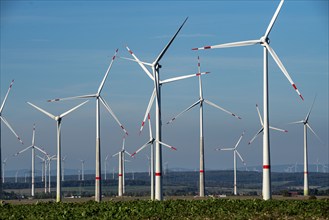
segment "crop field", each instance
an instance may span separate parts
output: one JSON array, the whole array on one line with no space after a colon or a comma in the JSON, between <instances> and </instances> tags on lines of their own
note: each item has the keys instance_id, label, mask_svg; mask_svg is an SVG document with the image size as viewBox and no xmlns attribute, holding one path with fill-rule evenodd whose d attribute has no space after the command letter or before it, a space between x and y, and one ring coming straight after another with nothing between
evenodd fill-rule
<instances>
[{"instance_id":1,"label":"crop field","mask_svg":"<svg viewBox=\"0 0 329 220\"><path fill-rule=\"evenodd\" d=\"M303 200L275 200L265 201L258 199L218 199L211 198L202 200L184 200L180 199L155 202L144 200L120 201L106 201L99 203L93 201L57 203L51 202L37 202L33 204L16 204L2 203L0 206L0 219L329 219L329 199Z\"/></svg>"}]
</instances>

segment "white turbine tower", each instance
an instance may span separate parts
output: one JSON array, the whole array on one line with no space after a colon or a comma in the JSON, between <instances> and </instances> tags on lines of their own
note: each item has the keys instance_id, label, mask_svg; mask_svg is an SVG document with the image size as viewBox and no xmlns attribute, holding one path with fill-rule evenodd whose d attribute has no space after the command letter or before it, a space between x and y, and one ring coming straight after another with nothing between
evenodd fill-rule
<instances>
[{"instance_id":1,"label":"white turbine tower","mask_svg":"<svg viewBox=\"0 0 329 220\"><path fill-rule=\"evenodd\" d=\"M2 183L5 183L5 168L7 161L8 158L5 158L2 162L2 166L3 164L2 169L2 176L3 174L2 179Z\"/></svg>"},{"instance_id":2,"label":"white turbine tower","mask_svg":"<svg viewBox=\"0 0 329 220\"><path fill-rule=\"evenodd\" d=\"M48 154L43 150L35 145L35 124L33 125L32 140L32 144L28 147L22 150L15 154L13 155L16 156L17 156L22 153L30 149L31 149L32 153L31 166L32 173L31 174L31 196L34 197L35 193L35 149L36 149L42 153L46 155Z\"/></svg>"},{"instance_id":3,"label":"white turbine tower","mask_svg":"<svg viewBox=\"0 0 329 220\"><path fill-rule=\"evenodd\" d=\"M271 20L269 25L264 35L260 39L229 43L212 46L207 46L199 48L194 48L193 50L213 49L218 48L225 48L234 47L247 46L259 44L263 47L263 58L264 62L263 67L263 95L264 123L263 146L263 187L262 192L264 200L268 200L272 197L271 193L271 189L270 168L271 170L270 161L270 151L269 128L269 113L268 76L268 53L270 53L272 57L293 87L303 101L303 98L293 81L277 55L274 51L269 45L270 41L268 37L273 26L277 18L281 8L285 0L281 0L279 5Z\"/></svg>"},{"instance_id":4,"label":"white turbine tower","mask_svg":"<svg viewBox=\"0 0 329 220\"><path fill-rule=\"evenodd\" d=\"M81 164L81 180L84 181L85 180L84 177L84 163L85 161L84 160L80 160Z\"/></svg>"},{"instance_id":5,"label":"white turbine tower","mask_svg":"<svg viewBox=\"0 0 329 220\"><path fill-rule=\"evenodd\" d=\"M108 112L109 112L119 125L126 135L128 135L127 131L125 129L116 116L106 101L102 98L101 93L110 70L115 59L118 51L118 49L117 49L105 74L96 94L92 94L72 97L64 98L59 98L51 100L48 100L49 102L67 100L76 99L95 98L96 100L96 163L95 184L95 201L100 202L101 200L101 158L100 137L100 102L102 103Z\"/></svg>"},{"instance_id":6,"label":"white turbine tower","mask_svg":"<svg viewBox=\"0 0 329 220\"><path fill-rule=\"evenodd\" d=\"M4 122L4 123L16 137L19 141L23 144L22 140L20 138L16 133L8 122L4 117L2 114L4 107L10 91L14 82L14 80L13 79L6 94L3 101L2 102L0 109L0 161L2 161L2 157L1 152L2 152L1 141L1 121ZM3 178L2 169L2 163L0 163L0 197L2 194L2 189L3 191L2 182L3 184L2 176Z\"/></svg>"},{"instance_id":7,"label":"white turbine tower","mask_svg":"<svg viewBox=\"0 0 329 220\"><path fill-rule=\"evenodd\" d=\"M124 177L125 179L125 165L124 165L126 161L125 162L125 157L124 155L125 153L129 155L129 156L133 156L125 150L125 137L124 135L123 140L122 149L118 152L115 154L111 156L114 157L118 155L119 160L118 175L118 196L122 197L125 192L124 187L125 189L124 183L125 185Z\"/></svg>"},{"instance_id":8,"label":"white turbine tower","mask_svg":"<svg viewBox=\"0 0 329 220\"><path fill-rule=\"evenodd\" d=\"M108 162L107 161L109 157L109 154L107 154L105 158L104 164L105 176L105 180L107 180L107 166Z\"/></svg>"},{"instance_id":9,"label":"white turbine tower","mask_svg":"<svg viewBox=\"0 0 329 220\"><path fill-rule=\"evenodd\" d=\"M56 198L56 202L60 202L61 200L61 155L61 124L63 117L64 117L81 106L85 104L88 100L84 102L67 111L62 114L58 116L56 116L31 103L30 102L26 102L30 105L36 109L43 113L57 122L57 177Z\"/></svg>"},{"instance_id":10,"label":"white turbine tower","mask_svg":"<svg viewBox=\"0 0 329 220\"><path fill-rule=\"evenodd\" d=\"M149 141L147 142L131 155L133 157L138 153L145 148L145 147L150 146L150 150L151 150L150 154L150 158L147 159L149 159L150 167L149 167L151 179L151 200L153 200L155 199L154 194L155 190L154 192L154 142L157 143L159 142L160 144L169 148L173 150L177 150L176 148L165 143L157 140L153 137L153 134L151 124L150 115L148 112L148 116L149 134Z\"/></svg>"},{"instance_id":11,"label":"white turbine tower","mask_svg":"<svg viewBox=\"0 0 329 220\"><path fill-rule=\"evenodd\" d=\"M44 191L46 194L47 190L47 162L46 158L40 157L38 154L37 156L42 162L43 166L42 170L44 171L43 174L43 178L42 178L44 182Z\"/></svg>"},{"instance_id":12,"label":"white turbine tower","mask_svg":"<svg viewBox=\"0 0 329 220\"><path fill-rule=\"evenodd\" d=\"M238 155L238 156L244 165L246 166L246 164L243 159L239 152L238 153L237 148L242 139L245 132L244 130L243 132L235 146L232 148L218 148L215 150L226 151L233 151L233 155L234 159L233 161L234 165L234 195L237 195L237 168L236 155Z\"/></svg>"},{"instance_id":13,"label":"white turbine tower","mask_svg":"<svg viewBox=\"0 0 329 220\"><path fill-rule=\"evenodd\" d=\"M205 179L204 172L205 174L204 164L205 166L204 157L204 143L203 114L203 107L204 103L205 103L216 108L221 110L239 119L241 119L240 117L213 103L203 98L203 94L202 83L201 74L198 75L199 83L199 100L194 103L183 111L174 117L168 122L166 123L168 124L172 122L181 115L196 106L199 106L199 112L200 118L199 116L200 126L200 154L199 185L199 195L200 197L204 197L205 191L205 186L204 181L205 183ZM198 56L198 72L201 73L200 68L200 61Z\"/></svg>"},{"instance_id":14,"label":"white turbine tower","mask_svg":"<svg viewBox=\"0 0 329 220\"><path fill-rule=\"evenodd\" d=\"M61 165L62 169L62 182L64 182L65 178L65 161L67 157L67 156L66 154L63 158L62 156L62 167Z\"/></svg>"},{"instance_id":15,"label":"white turbine tower","mask_svg":"<svg viewBox=\"0 0 329 220\"><path fill-rule=\"evenodd\" d=\"M321 143L323 143L323 142L311 127L309 123L309 118L315 101L316 97L315 97L309 111L306 116L304 120L293 122L289 124L303 124L304 130L304 196L308 196L309 194L308 173L308 155L307 136L307 128L314 134Z\"/></svg>"},{"instance_id":16,"label":"white turbine tower","mask_svg":"<svg viewBox=\"0 0 329 220\"><path fill-rule=\"evenodd\" d=\"M47 156L48 166L48 193L52 192L51 191L51 161L53 160L57 160L56 155L52 155L54 156Z\"/></svg>"},{"instance_id":17,"label":"white turbine tower","mask_svg":"<svg viewBox=\"0 0 329 220\"><path fill-rule=\"evenodd\" d=\"M259 109L257 104L256 103L256 107L260 122L261 126L261 127L258 131L249 142L248 144L251 144L258 136L260 134L264 131L264 125ZM270 129L279 131L287 133L285 132L287 132L289 131L282 129L270 126L269 127Z\"/></svg>"}]
</instances>

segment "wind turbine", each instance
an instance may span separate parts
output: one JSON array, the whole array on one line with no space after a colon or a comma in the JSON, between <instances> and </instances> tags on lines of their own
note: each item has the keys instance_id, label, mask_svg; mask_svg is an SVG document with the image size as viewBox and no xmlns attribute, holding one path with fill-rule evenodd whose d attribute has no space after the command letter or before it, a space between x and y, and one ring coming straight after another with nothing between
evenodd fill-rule
<instances>
[{"instance_id":1,"label":"wind turbine","mask_svg":"<svg viewBox=\"0 0 329 220\"><path fill-rule=\"evenodd\" d=\"M108 112L109 112L119 125L125 134L128 135L127 131L125 129L116 116L106 101L102 98L101 93L110 70L115 59L118 51L118 49L117 49L106 72L100 85L97 91L97 93L93 94L79 96L64 98L57 98L52 100L48 100L49 102L76 99L95 98L96 100L96 164L95 185L95 201L100 202L101 200L101 164L100 131L100 102L102 103Z\"/></svg>"},{"instance_id":2,"label":"wind turbine","mask_svg":"<svg viewBox=\"0 0 329 220\"><path fill-rule=\"evenodd\" d=\"M51 191L51 161L53 160L57 160L56 155L52 155L54 156L47 156L48 164L48 193L52 192Z\"/></svg>"},{"instance_id":3,"label":"wind turbine","mask_svg":"<svg viewBox=\"0 0 329 220\"><path fill-rule=\"evenodd\" d=\"M6 162L8 158L5 158L2 162L3 166L2 169L3 169L2 176L3 174L2 179L2 183L5 183L5 170Z\"/></svg>"},{"instance_id":4,"label":"wind turbine","mask_svg":"<svg viewBox=\"0 0 329 220\"><path fill-rule=\"evenodd\" d=\"M307 136L307 128L314 134L321 143L323 143L323 142L311 127L309 123L309 119L316 97L315 97L309 111L306 116L304 120L293 122L289 124L303 124L304 130L304 196L308 196L309 194L308 173L308 155Z\"/></svg>"},{"instance_id":5,"label":"wind turbine","mask_svg":"<svg viewBox=\"0 0 329 220\"><path fill-rule=\"evenodd\" d=\"M258 136L260 134L263 132L264 132L264 125L259 109L258 104L256 104L256 107L260 122L261 126L261 127L258 131L248 143L250 145ZM270 129L279 131L287 133L285 132L287 132L289 131L282 129L270 126L269 127Z\"/></svg>"},{"instance_id":6,"label":"wind turbine","mask_svg":"<svg viewBox=\"0 0 329 220\"><path fill-rule=\"evenodd\" d=\"M205 180L204 171L205 173L204 164L204 143L203 114L203 107L204 103L205 103L216 108L221 110L239 119L241 119L240 117L213 103L205 99L204 99L203 95L202 84L201 74L199 76L198 74L199 84L199 97L198 101L197 101L174 117L168 122L166 123L168 124L172 123L174 120L183 114L191 109L196 106L199 106L199 112L200 118L199 116L200 126L200 159L199 180L199 195L200 197L204 197L205 189ZM200 60L198 55L198 72L201 73L200 67Z\"/></svg>"},{"instance_id":7,"label":"wind turbine","mask_svg":"<svg viewBox=\"0 0 329 220\"><path fill-rule=\"evenodd\" d=\"M47 160L45 158L41 157L38 155L36 156L42 161L43 165L42 171L43 169L44 171L42 180L43 179L44 181L44 191L46 194L47 190Z\"/></svg>"},{"instance_id":8,"label":"wind turbine","mask_svg":"<svg viewBox=\"0 0 329 220\"><path fill-rule=\"evenodd\" d=\"M35 124L33 125L32 140L32 144L28 147L24 149L13 155L13 156L17 156L22 153L30 149L32 150L31 169L31 196L34 197L35 193L35 149L36 149L42 153L46 155L48 154L43 150L35 145Z\"/></svg>"},{"instance_id":9,"label":"wind turbine","mask_svg":"<svg viewBox=\"0 0 329 220\"><path fill-rule=\"evenodd\" d=\"M237 195L237 168L236 155L238 155L238 156L244 165L246 166L246 164L243 159L239 152L238 153L237 148L242 139L245 132L244 130L243 132L235 146L232 148L218 148L215 150L222 151L233 151L234 161L234 195Z\"/></svg>"},{"instance_id":10,"label":"wind turbine","mask_svg":"<svg viewBox=\"0 0 329 220\"><path fill-rule=\"evenodd\" d=\"M2 158L1 151L2 153L1 140L1 121L5 122L4 123L9 129L16 137L19 141L23 144L22 140L20 138L16 133L8 122L4 117L2 114L4 107L10 91L14 82L14 80L12 80L12 81L5 96L3 101L2 102L0 109L0 161L2 161L1 158ZM3 188L2 185L3 181L2 178L4 175L2 173L2 163L0 163L0 195L2 195Z\"/></svg>"},{"instance_id":11,"label":"wind turbine","mask_svg":"<svg viewBox=\"0 0 329 220\"><path fill-rule=\"evenodd\" d=\"M81 180L84 181L84 163L85 161L84 160L80 160L81 164Z\"/></svg>"},{"instance_id":12,"label":"wind turbine","mask_svg":"<svg viewBox=\"0 0 329 220\"><path fill-rule=\"evenodd\" d=\"M263 95L264 123L263 146L263 187L262 192L264 200L268 200L272 197L271 193L271 189L270 168L271 170L270 161L270 152L269 129L269 120L268 83L268 53L270 53L272 57L293 87L302 100L304 100L298 89L285 68L277 55L274 51L269 45L270 41L268 37L277 18L284 2L284 0L281 0L279 5L275 12L265 33L260 39L229 43L211 46L207 46L199 48L193 48L193 50L213 49L218 48L238 47L243 46L247 46L259 44L263 47L263 58L264 62L263 67Z\"/></svg>"},{"instance_id":13,"label":"wind turbine","mask_svg":"<svg viewBox=\"0 0 329 220\"><path fill-rule=\"evenodd\" d=\"M55 116L52 114L33 104L29 102L26 102L30 105L41 112L45 114L57 122L57 177L56 198L56 202L60 202L61 200L61 155L61 124L63 117L64 117L81 106L88 102L88 100L84 102L65 112L58 116Z\"/></svg>"},{"instance_id":14,"label":"wind turbine","mask_svg":"<svg viewBox=\"0 0 329 220\"><path fill-rule=\"evenodd\" d=\"M118 195L119 197L123 196L124 192L124 184L125 184L124 180L125 176L124 177L125 169L124 170L125 159L124 155L125 153L129 155L129 156L133 156L125 150L125 137L124 135L123 140L122 149L118 152L115 154L111 156L114 157L118 155L119 160L118 175Z\"/></svg>"},{"instance_id":15,"label":"wind turbine","mask_svg":"<svg viewBox=\"0 0 329 220\"><path fill-rule=\"evenodd\" d=\"M109 154L107 154L105 158L104 166L105 172L105 180L107 180L107 161L109 157Z\"/></svg>"},{"instance_id":16,"label":"wind turbine","mask_svg":"<svg viewBox=\"0 0 329 220\"><path fill-rule=\"evenodd\" d=\"M151 161L149 156L147 155L146 155L148 162L148 175L151 176Z\"/></svg>"},{"instance_id":17,"label":"wind turbine","mask_svg":"<svg viewBox=\"0 0 329 220\"><path fill-rule=\"evenodd\" d=\"M151 63L144 62L139 60L135 54L127 47L127 49L134 58L135 59L123 58L137 62L146 73L150 77L154 84L154 90L151 97L147 110L144 117L140 131L142 130L147 116L156 96L156 123L155 121L156 127L156 140L161 142L162 137L162 133L161 128L162 124L161 117L161 85L167 83L196 76L198 76L200 73L183 76L173 78L165 80L160 80L159 71L161 67L159 63L162 58L184 25L188 18L186 18L180 27L168 43L163 49L155 60ZM163 200L162 189L162 148L160 143L156 142L155 154L156 156L155 177L156 175L155 184L155 200ZM150 66L152 70L152 74L146 67L146 66ZM206 72L200 74L208 74Z\"/></svg>"},{"instance_id":18,"label":"wind turbine","mask_svg":"<svg viewBox=\"0 0 329 220\"><path fill-rule=\"evenodd\" d=\"M15 183L17 183L18 175L19 170L17 170L15 174Z\"/></svg>"},{"instance_id":19,"label":"wind turbine","mask_svg":"<svg viewBox=\"0 0 329 220\"><path fill-rule=\"evenodd\" d=\"M64 174L65 170L65 161L67 156L66 154L63 158L62 156L62 167L61 165L62 169L62 182L64 182L65 172Z\"/></svg>"},{"instance_id":20,"label":"wind turbine","mask_svg":"<svg viewBox=\"0 0 329 220\"><path fill-rule=\"evenodd\" d=\"M177 150L176 148L169 145L161 141L156 140L153 136L153 134L151 124L150 115L148 112L149 135L150 140L143 145L136 151L131 155L133 157L138 153L145 148L145 147L150 146L151 150L150 157L150 163L151 189L151 200L157 199L154 196L154 156L154 142L156 143L160 143L160 144L169 148L173 150Z\"/></svg>"}]
</instances>

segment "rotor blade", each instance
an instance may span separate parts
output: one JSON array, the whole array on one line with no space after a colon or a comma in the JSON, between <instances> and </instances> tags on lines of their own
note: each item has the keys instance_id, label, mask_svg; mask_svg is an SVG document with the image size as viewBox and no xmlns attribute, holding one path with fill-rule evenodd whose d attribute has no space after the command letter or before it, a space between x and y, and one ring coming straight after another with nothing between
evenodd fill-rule
<instances>
[{"instance_id":1,"label":"rotor blade","mask_svg":"<svg viewBox=\"0 0 329 220\"><path fill-rule=\"evenodd\" d=\"M84 98L92 98L97 97L97 94L90 94L88 95L76 96L64 98L59 98L48 100L46 101L49 102L61 101L70 100Z\"/></svg>"},{"instance_id":2,"label":"rotor blade","mask_svg":"<svg viewBox=\"0 0 329 220\"><path fill-rule=\"evenodd\" d=\"M142 131L145 124L146 119L149 113L154 101L155 97L155 89L154 89L150 98L145 114L143 119L142 124L140 128L139 135L140 135Z\"/></svg>"},{"instance_id":3,"label":"rotor blade","mask_svg":"<svg viewBox=\"0 0 329 220\"><path fill-rule=\"evenodd\" d=\"M154 85L156 96L156 102L158 107L161 99L160 96L160 90L159 92L160 88L159 81L158 76L159 78L158 68L157 70L155 66L152 67L152 68L154 75ZM161 119L161 108L159 108L159 113Z\"/></svg>"},{"instance_id":4,"label":"rotor blade","mask_svg":"<svg viewBox=\"0 0 329 220\"><path fill-rule=\"evenodd\" d=\"M315 132L311 127L309 123L306 123L307 126L311 131L317 138L323 145L324 143L322 140Z\"/></svg>"},{"instance_id":5,"label":"rotor blade","mask_svg":"<svg viewBox=\"0 0 329 220\"><path fill-rule=\"evenodd\" d=\"M143 66L144 68L142 69L146 68L144 65L150 66L154 66L150 63L144 62L139 60L125 57L119 56L119 58L135 62ZM146 72L147 74L147 72L151 74L147 69L145 70L147 71L143 70ZM153 79L153 76L152 77Z\"/></svg>"},{"instance_id":6,"label":"rotor blade","mask_svg":"<svg viewBox=\"0 0 329 220\"><path fill-rule=\"evenodd\" d=\"M122 151L126 150L125 149L125 136L124 134L123 138Z\"/></svg>"},{"instance_id":7,"label":"rotor blade","mask_svg":"<svg viewBox=\"0 0 329 220\"><path fill-rule=\"evenodd\" d=\"M160 141L154 140L159 143L160 143L160 144L165 146L173 150L177 150L178 149L174 147Z\"/></svg>"},{"instance_id":8,"label":"rotor blade","mask_svg":"<svg viewBox=\"0 0 329 220\"><path fill-rule=\"evenodd\" d=\"M260 121L260 122L263 127L263 123L261 115L259 109L258 104L256 104L256 107Z\"/></svg>"},{"instance_id":9,"label":"rotor blade","mask_svg":"<svg viewBox=\"0 0 329 220\"><path fill-rule=\"evenodd\" d=\"M254 45L262 42L260 41L262 40L257 39L259 40L252 40L244 41L229 43L222 44L210 46L206 46L198 48L194 48L191 50L199 50L210 49L227 48L234 47L247 46Z\"/></svg>"},{"instance_id":10,"label":"rotor blade","mask_svg":"<svg viewBox=\"0 0 329 220\"><path fill-rule=\"evenodd\" d=\"M35 105L29 102L27 102L27 103L36 109L45 114L49 117L55 120L56 120L56 117L50 113Z\"/></svg>"},{"instance_id":11,"label":"rotor blade","mask_svg":"<svg viewBox=\"0 0 329 220\"><path fill-rule=\"evenodd\" d=\"M148 114L148 118L149 132L149 136L150 140L153 139L153 135L151 122L150 113Z\"/></svg>"},{"instance_id":12,"label":"rotor blade","mask_svg":"<svg viewBox=\"0 0 329 220\"><path fill-rule=\"evenodd\" d=\"M14 82L14 80L11 81L13 82L11 82L7 92L2 103L2 104L0 108L0 113L1 113L4 107L8 96Z\"/></svg>"},{"instance_id":13,"label":"rotor blade","mask_svg":"<svg viewBox=\"0 0 329 220\"><path fill-rule=\"evenodd\" d=\"M152 64L140 61L136 55L132 52L128 46L126 46L126 48L130 54L134 57L135 60L131 59L128 59L136 62L137 62L147 75L153 80L154 80L154 77L153 76L149 71L144 65L147 65L152 66Z\"/></svg>"},{"instance_id":14,"label":"rotor blade","mask_svg":"<svg viewBox=\"0 0 329 220\"><path fill-rule=\"evenodd\" d=\"M8 122L3 116L0 116L0 118L10 130L21 143L22 144L24 144L20 137L19 137Z\"/></svg>"},{"instance_id":15,"label":"rotor blade","mask_svg":"<svg viewBox=\"0 0 329 220\"><path fill-rule=\"evenodd\" d=\"M279 131L284 132L289 132L286 130L282 129L270 126L269 127L270 129Z\"/></svg>"},{"instance_id":16,"label":"rotor blade","mask_svg":"<svg viewBox=\"0 0 329 220\"><path fill-rule=\"evenodd\" d=\"M118 52L118 49L116 49L116 50L113 57L112 58L111 62L106 72L100 85L98 89L98 92L96 93L100 94L103 87L105 83L105 81L108 75L114 61Z\"/></svg>"},{"instance_id":17,"label":"rotor blade","mask_svg":"<svg viewBox=\"0 0 329 220\"><path fill-rule=\"evenodd\" d=\"M236 149L242 139L244 135L245 131L243 131L243 132L235 146L234 149Z\"/></svg>"},{"instance_id":18,"label":"rotor blade","mask_svg":"<svg viewBox=\"0 0 329 220\"><path fill-rule=\"evenodd\" d=\"M236 149L234 148L218 148L215 150L220 151L230 151Z\"/></svg>"},{"instance_id":19,"label":"rotor blade","mask_svg":"<svg viewBox=\"0 0 329 220\"><path fill-rule=\"evenodd\" d=\"M116 157L115 156L120 154L121 151L113 155L112 156L112 157Z\"/></svg>"},{"instance_id":20,"label":"rotor blade","mask_svg":"<svg viewBox=\"0 0 329 220\"><path fill-rule=\"evenodd\" d=\"M242 118L233 113L228 111L228 110L225 109L207 100L205 100L203 101L210 105L223 111L239 119L240 119Z\"/></svg>"},{"instance_id":21,"label":"rotor blade","mask_svg":"<svg viewBox=\"0 0 329 220\"><path fill-rule=\"evenodd\" d=\"M307 115L304 121L307 123L311 112L315 102L316 97L315 95L313 102Z\"/></svg>"},{"instance_id":22,"label":"rotor blade","mask_svg":"<svg viewBox=\"0 0 329 220\"><path fill-rule=\"evenodd\" d=\"M37 157L43 161L45 161L45 159L38 155L36 155Z\"/></svg>"},{"instance_id":23,"label":"rotor blade","mask_svg":"<svg viewBox=\"0 0 329 220\"><path fill-rule=\"evenodd\" d=\"M30 146L14 154L13 156L17 156L22 153L33 147L34 146Z\"/></svg>"},{"instance_id":24,"label":"rotor blade","mask_svg":"<svg viewBox=\"0 0 329 220\"><path fill-rule=\"evenodd\" d=\"M47 155L49 154L40 148L36 146L33 146L42 153L46 155ZM63 158L63 160L64 160L64 159Z\"/></svg>"},{"instance_id":25,"label":"rotor blade","mask_svg":"<svg viewBox=\"0 0 329 220\"><path fill-rule=\"evenodd\" d=\"M164 49L163 49L154 62L154 63L158 63L161 59L174 40L184 25L188 18L189 17L187 17L182 24L175 34L172 38L168 43Z\"/></svg>"},{"instance_id":26,"label":"rotor blade","mask_svg":"<svg viewBox=\"0 0 329 220\"><path fill-rule=\"evenodd\" d=\"M104 106L112 116L121 128L126 135L128 135L128 133L124 127L118 119L110 107L104 99L100 96L99 97L101 101Z\"/></svg>"},{"instance_id":27,"label":"rotor blade","mask_svg":"<svg viewBox=\"0 0 329 220\"><path fill-rule=\"evenodd\" d=\"M160 84L163 84L173 82L180 80L189 78L197 76L204 75L209 73L211 72L201 72L203 73L199 73L187 75L183 76L175 77L168 79L160 81Z\"/></svg>"},{"instance_id":28,"label":"rotor blade","mask_svg":"<svg viewBox=\"0 0 329 220\"><path fill-rule=\"evenodd\" d=\"M273 16L267 29L264 36L266 39L270 33L271 30L278 16L282 6L284 2L284 0L281 0L281 1Z\"/></svg>"},{"instance_id":29,"label":"rotor blade","mask_svg":"<svg viewBox=\"0 0 329 220\"><path fill-rule=\"evenodd\" d=\"M90 101L88 100L82 103L67 111L59 116L61 118L65 117L67 115L75 110L88 102Z\"/></svg>"},{"instance_id":30,"label":"rotor blade","mask_svg":"<svg viewBox=\"0 0 329 220\"><path fill-rule=\"evenodd\" d=\"M300 121L299 121L288 123L289 124L303 124L305 122L302 120Z\"/></svg>"},{"instance_id":31,"label":"rotor blade","mask_svg":"<svg viewBox=\"0 0 329 220\"><path fill-rule=\"evenodd\" d=\"M131 153L131 157L133 157L142 150L149 145L152 144L153 140L151 140L149 141L143 145L136 151L132 154Z\"/></svg>"},{"instance_id":32,"label":"rotor blade","mask_svg":"<svg viewBox=\"0 0 329 220\"><path fill-rule=\"evenodd\" d=\"M236 150L235 151L240 159L245 166L246 164L239 152Z\"/></svg>"},{"instance_id":33,"label":"rotor blade","mask_svg":"<svg viewBox=\"0 0 329 220\"><path fill-rule=\"evenodd\" d=\"M125 153L130 156L132 156L132 154L131 154L125 150L124 153Z\"/></svg>"},{"instance_id":34,"label":"rotor blade","mask_svg":"<svg viewBox=\"0 0 329 220\"><path fill-rule=\"evenodd\" d=\"M35 124L33 124L33 128L32 137L32 146L36 145L35 144Z\"/></svg>"},{"instance_id":35,"label":"rotor blade","mask_svg":"<svg viewBox=\"0 0 329 220\"><path fill-rule=\"evenodd\" d=\"M166 123L168 124L172 123L174 120L184 113L188 111L197 105L202 101L200 100L199 100L184 110L174 117L169 121Z\"/></svg>"},{"instance_id":36,"label":"rotor blade","mask_svg":"<svg viewBox=\"0 0 329 220\"><path fill-rule=\"evenodd\" d=\"M271 47L265 42L264 44L269 52L273 58L274 60L277 64L286 77L293 87L302 100L304 100L303 96L301 94L297 88L295 84L292 80L290 76L285 68L277 55Z\"/></svg>"},{"instance_id":37,"label":"rotor blade","mask_svg":"<svg viewBox=\"0 0 329 220\"><path fill-rule=\"evenodd\" d=\"M255 135L249 142L248 145L250 145L257 137L260 133L262 133L264 128L262 127Z\"/></svg>"}]
</instances>

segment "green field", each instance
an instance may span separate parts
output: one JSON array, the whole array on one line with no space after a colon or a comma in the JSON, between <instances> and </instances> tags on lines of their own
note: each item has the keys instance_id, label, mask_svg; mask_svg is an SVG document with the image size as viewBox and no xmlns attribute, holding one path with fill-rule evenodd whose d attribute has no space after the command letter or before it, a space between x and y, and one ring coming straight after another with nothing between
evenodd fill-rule
<instances>
[{"instance_id":1,"label":"green field","mask_svg":"<svg viewBox=\"0 0 329 220\"><path fill-rule=\"evenodd\" d=\"M92 201L84 202L68 202L64 203L44 202L39 202L32 204L16 204L2 203L0 206L0 219L329 219L329 199L305 200L277 200L263 201L259 199L247 199L243 200L237 199L214 199L210 198L202 200L170 200L159 202L155 202L144 200L122 201L109 201L98 203Z\"/></svg>"}]
</instances>

